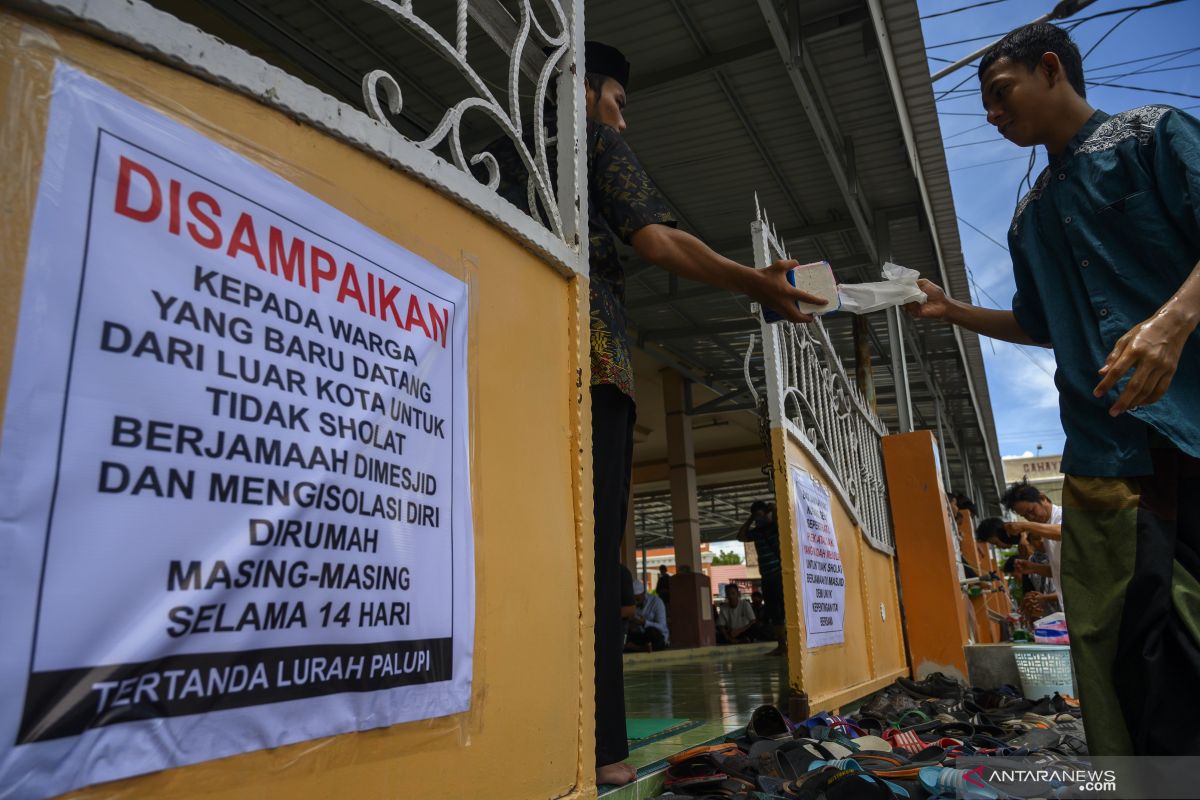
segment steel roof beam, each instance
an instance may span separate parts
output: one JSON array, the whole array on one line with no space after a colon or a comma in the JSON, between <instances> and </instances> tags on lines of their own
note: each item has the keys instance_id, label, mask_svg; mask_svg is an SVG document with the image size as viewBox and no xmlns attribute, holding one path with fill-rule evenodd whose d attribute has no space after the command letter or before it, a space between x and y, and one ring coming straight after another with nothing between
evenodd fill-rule
<instances>
[{"instance_id":1,"label":"steel roof beam","mask_svg":"<svg viewBox=\"0 0 1200 800\"><path fill-rule=\"evenodd\" d=\"M475 0L467 4L467 13L497 46L500 50L511 57L512 44L516 41L519 30L517 22L499 0ZM527 78L536 83L545 58L535 55L535 49L525 45L520 56L520 70ZM561 70L555 69L556 74Z\"/></svg>"},{"instance_id":2,"label":"steel roof beam","mask_svg":"<svg viewBox=\"0 0 1200 800\"><path fill-rule=\"evenodd\" d=\"M728 322L675 328L653 329L641 332L638 336L639 344L682 338L687 338L724 333L734 333L755 332L759 330L759 324L757 320L752 318Z\"/></svg>"},{"instance_id":3,"label":"steel roof beam","mask_svg":"<svg viewBox=\"0 0 1200 800\"><path fill-rule=\"evenodd\" d=\"M776 161L763 142L747 113L719 69L712 72L712 76L725 97L735 115L739 120L749 139L796 216L806 225L810 221L801 203L792 190L790 183L781 172ZM669 0L685 31L703 56L711 55L702 35L696 26L682 0Z\"/></svg>"},{"instance_id":4,"label":"steel roof beam","mask_svg":"<svg viewBox=\"0 0 1200 800\"><path fill-rule=\"evenodd\" d=\"M836 219L823 222L812 223L804 226L783 229L779 231L779 237L785 244L796 240L813 238L822 235L856 229L855 221L848 219ZM714 241L709 244L714 250L721 251L732 249L744 249L750 246L749 236Z\"/></svg>"},{"instance_id":5,"label":"steel roof beam","mask_svg":"<svg viewBox=\"0 0 1200 800\"><path fill-rule=\"evenodd\" d=\"M772 42L768 39L761 39L725 50L712 53L689 62L666 68L637 79L633 84L633 91L627 93L639 97L707 76L719 69L764 56L772 52Z\"/></svg>"},{"instance_id":6,"label":"steel roof beam","mask_svg":"<svg viewBox=\"0 0 1200 800\"><path fill-rule=\"evenodd\" d=\"M832 121L825 119L818 100L803 67L803 47L799 25L799 2L792 4L792 17L796 23L790 30L779 14L773 0L758 0L758 4L778 53L783 63L832 173L872 263L878 263L875 239L868 213L860 202L862 195L852 190L852 182L843 162L839 141L832 128Z\"/></svg>"}]
</instances>

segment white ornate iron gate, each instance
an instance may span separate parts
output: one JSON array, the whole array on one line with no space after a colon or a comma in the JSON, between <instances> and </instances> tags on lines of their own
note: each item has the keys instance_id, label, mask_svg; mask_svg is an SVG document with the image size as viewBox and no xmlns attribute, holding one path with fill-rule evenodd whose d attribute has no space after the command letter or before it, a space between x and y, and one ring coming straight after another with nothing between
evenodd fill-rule
<instances>
[{"instance_id":1,"label":"white ornate iron gate","mask_svg":"<svg viewBox=\"0 0 1200 800\"><path fill-rule=\"evenodd\" d=\"M867 407L854 382L847 375L820 318L807 324L761 322L765 375L765 396L770 428L781 429L821 466L826 480L847 508L872 547L889 554L895 553L881 452L880 438L889 432L877 415ZM751 225L756 267L762 268L780 259L790 257L763 211ZM758 391L750 384L757 400Z\"/></svg>"}]
</instances>

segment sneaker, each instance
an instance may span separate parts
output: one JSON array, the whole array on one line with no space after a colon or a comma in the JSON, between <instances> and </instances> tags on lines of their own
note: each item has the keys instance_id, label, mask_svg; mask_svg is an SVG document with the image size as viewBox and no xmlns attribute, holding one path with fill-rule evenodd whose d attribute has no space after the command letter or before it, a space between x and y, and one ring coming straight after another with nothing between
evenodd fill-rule
<instances>
[{"instance_id":1,"label":"sneaker","mask_svg":"<svg viewBox=\"0 0 1200 800\"><path fill-rule=\"evenodd\" d=\"M918 702L895 687L887 687L869 699L857 712L858 716L889 720L897 718L906 711L917 707Z\"/></svg>"},{"instance_id":2,"label":"sneaker","mask_svg":"<svg viewBox=\"0 0 1200 800\"><path fill-rule=\"evenodd\" d=\"M906 692L911 696L920 699L933 698L956 699L962 699L965 687L958 681L940 672L933 672L920 681L916 681L903 677L898 678L896 682Z\"/></svg>"},{"instance_id":3,"label":"sneaker","mask_svg":"<svg viewBox=\"0 0 1200 800\"><path fill-rule=\"evenodd\" d=\"M1035 704L1031 701L1013 695L1005 691L999 690L987 690L975 689L973 692L974 702L987 713L1000 712L1006 715L1019 715L1032 709Z\"/></svg>"}]
</instances>

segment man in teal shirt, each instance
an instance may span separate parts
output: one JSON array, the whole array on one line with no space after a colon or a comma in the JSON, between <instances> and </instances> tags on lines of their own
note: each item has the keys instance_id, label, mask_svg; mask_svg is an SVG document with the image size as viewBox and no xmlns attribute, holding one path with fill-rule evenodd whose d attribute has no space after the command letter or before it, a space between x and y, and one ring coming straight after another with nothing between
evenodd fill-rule
<instances>
[{"instance_id":1,"label":"man in teal shirt","mask_svg":"<svg viewBox=\"0 0 1200 800\"><path fill-rule=\"evenodd\" d=\"M1111 116L1088 105L1079 50L1064 31L1046 23L1013 30L982 58L979 73L987 119L1012 143L1046 147L1050 163L1017 207L1008 236L1017 288L1011 312L980 308L947 297L939 287L922 280L929 301L908 307L913 317L943 319L993 338L1054 348L1062 422L1068 438L1064 455L1062 586L1088 743L1092 754L1200 754L1200 729L1162 725L1181 708L1200 708L1200 333L1200 122L1167 106L1146 106Z\"/></svg>"}]
</instances>

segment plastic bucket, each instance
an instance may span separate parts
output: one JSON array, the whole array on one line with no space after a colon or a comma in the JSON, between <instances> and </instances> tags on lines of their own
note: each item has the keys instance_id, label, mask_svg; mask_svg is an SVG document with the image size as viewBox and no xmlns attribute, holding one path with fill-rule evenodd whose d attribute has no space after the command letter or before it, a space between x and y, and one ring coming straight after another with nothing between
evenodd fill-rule
<instances>
[{"instance_id":1,"label":"plastic bucket","mask_svg":"<svg viewBox=\"0 0 1200 800\"><path fill-rule=\"evenodd\" d=\"M1056 693L1075 696L1074 680L1069 645L1034 644L1032 645L1014 645L1013 650L1025 697L1036 700Z\"/></svg>"}]
</instances>

